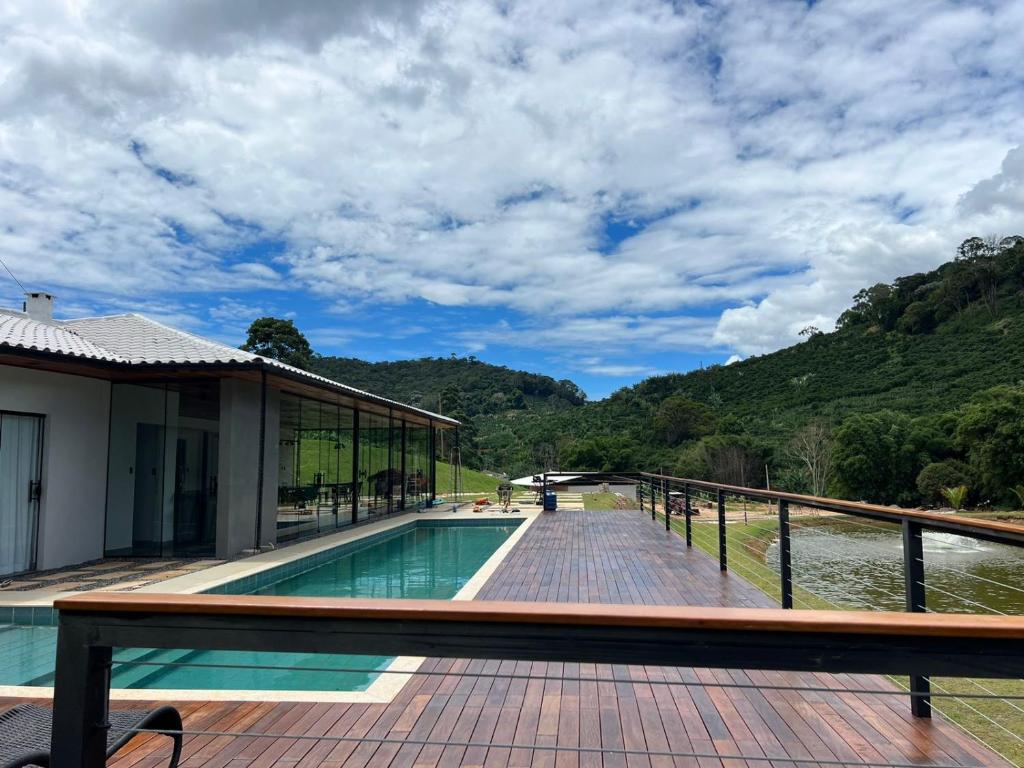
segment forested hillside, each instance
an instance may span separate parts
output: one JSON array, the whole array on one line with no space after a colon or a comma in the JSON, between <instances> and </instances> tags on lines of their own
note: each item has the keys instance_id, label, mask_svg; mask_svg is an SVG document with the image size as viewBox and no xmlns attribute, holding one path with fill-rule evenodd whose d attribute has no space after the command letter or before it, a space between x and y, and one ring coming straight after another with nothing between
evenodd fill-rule
<instances>
[{"instance_id":1,"label":"forested hillside","mask_svg":"<svg viewBox=\"0 0 1024 768\"><path fill-rule=\"evenodd\" d=\"M774 487L840 495L885 503L1014 503L1016 490L1024 494L1024 238L1016 237L995 241L965 240L954 259L931 272L907 276L860 291L831 334L808 328L803 343L730 365L650 378L592 404L574 383L487 364L473 358L435 358L385 363L312 356L308 366L326 376L464 420L463 460L471 466L519 475L546 468L623 470L661 468L674 473L762 486L768 477ZM962 487L966 498L949 502L944 491Z\"/></svg>"},{"instance_id":2,"label":"forested hillside","mask_svg":"<svg viewBox=\"0 0 1024 768\"><path fill-rule=\"evenodd\" d=\"M887 503L940 503L942 489L966 486L969 501L1014 503L1014 488L1024 484L1024 239L1016 237L998 241L966 240L954 260L933 271L906 277L860 291L832 334L809 329L804 343L731 365L647 379L604 400L543 420L526 413L479 432L482 440L505 433L499 444L508 446L504 459L514 466L532 453L556 453L563 467L609 469L658 466L676 473L762 486L767 472L774 486L796 491L826 492Z\"/></svg>"},{"instance_id":3,"label":"forested hillside","mask_svg":"<svg viewBox=\"0 0 1024 768\"><path fill-rule=\"evenodd\" d=\"M488 364L471 357L426 358L391 362L372 363L353 358L318 356L310 360L309 369L335 380L458 419L464 423L462 460L471 467L504 471L510 468L499 459L488 456L485 446L490 442L478 430L490 435L494 424L527 412L545 416L580 406L586 401L586 394L573 382Z\"/></svg>"}]
</instances>

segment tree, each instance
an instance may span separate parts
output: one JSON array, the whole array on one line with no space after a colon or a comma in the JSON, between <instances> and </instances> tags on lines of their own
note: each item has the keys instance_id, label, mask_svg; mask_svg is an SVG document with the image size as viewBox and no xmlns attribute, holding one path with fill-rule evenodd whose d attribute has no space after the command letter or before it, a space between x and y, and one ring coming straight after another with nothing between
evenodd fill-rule
<instances>
[{"instance_id":1,"label":"tree","mask_svg":"<svg viewBox=\"0 0 1024 768\"><path fill-rule=\"evenodd\" d=\"M685 440L703 436L713 431L713 415L707 406L680 395L676 395L667 398L661 403L654 417L654 425L662 442L670 446L675 446Z\"/></svg>"},{"instance_id":2,"label":"tree","mask_svg":"<svg viewBox=\"0 0 1024 768\"><path fill-rule=\"evenodd\" d=\"M576 441L565 447L561 457L561 468L570 471L576 470L583 471L620 472L635 471L640 464L636 444L629 440L616 437L594 437Z\"/></svg>"},{"instance_id":3,"label":"tree","mask_svg":"<svg viewBox=\"0 0 1024 768\"><path fill-rule=\"evenodd\" d=\"M247 340L241 349L263 357L268 357L295 367L308 370L312 362L314 354L308 341L290 319L286 320L272 317L265 317L255 320L249 327Z\"/></svg>"},{"instance_id":4,"label":"tree","mask_svg":"<svg viewBox=\"0 0 1024 768\"><path fill-rule=\"evenodd\" d=\"M977 475L984 493L994 499L1009 501L1011 496L1010 488L1024 480L1024 385L1003 385L981 392L963 410L956 431L957 445L967 454L969 462Z\"/></svg>"},{"instance_id":5,"label":"tree","mask_svg":"<svg viewBox=\"0 0 1024 768\"><path fill-rule=\"evenodd\" d=\"M834 443L831 430L827 424L820 420L815 420L807 424L795 434L788 447L787 453L803 467L807 482L812 494L816 496L825 496L833 474L833 465Z\"/></svg>"},{"instance_id":6,"label":"tree","mask_svg":"<svg viewBox=\"0 0 1024 768\"><path fill-rule=\"evenodd\" d=\"M943 461L931 463L924 467L918 475L916 482L917 489L923 499L927 502L934 504L940 504L945 497L943 493L943 488L972 485L971 468L964 462L954 459L948 459Z\"/></svg>"},{"instance_id":7,"label":"tree","mask_svg":"<svg viewBox=\"0 0 1024 768\"><path fill-rule=\"evenodd\" d=\"M766 453L765 449L748 436L716 434L702 439L682 450L676 461L676 474L682 477L748 487L761 487Z\"/></svg>"},{"instance_id":8,"label":"tree","mask_svg":"<svg viewBox=\"0 0 1024 768\"><path fill-rule=\"evenodd\" d=\"M921 468L933 458L927 447L938 440L934 428L922 420L916 422L906 415L890 411L881 411L876 413L858 414L848 417L835 432L835 478L838 491L846 497L878 503L893 503L910 504L916 501L916 478Z\"/></svg>"}]
</instances>

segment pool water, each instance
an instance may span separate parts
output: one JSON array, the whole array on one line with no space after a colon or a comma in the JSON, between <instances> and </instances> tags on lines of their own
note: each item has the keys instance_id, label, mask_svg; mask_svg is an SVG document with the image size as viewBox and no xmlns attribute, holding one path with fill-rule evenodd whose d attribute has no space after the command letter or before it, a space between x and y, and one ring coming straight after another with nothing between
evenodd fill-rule
<instances>
[{"instance_id":1,"label":"pool water","mask_svg":"<svg viewBox=\"0 0 1024 768\"><path fill-rule=\"evenodd\" d=\"M411 524L363 546L356 542L338 548L338 556L306 570L252 590L251 594L377 598L451 599L517 528L517 524L420 526ZM392 657L267 652L201 651L178 649L115 649L112 687L150 689L363 691L380 675L371 671L303 671L296 668L381 670L392 661ZM0 685L52 686L57 627L48 626L0 625ZM224 665L215 668L188 666L193 664ZM239 594L228 587L217 591Z\"/></svg>"}]
</instances>

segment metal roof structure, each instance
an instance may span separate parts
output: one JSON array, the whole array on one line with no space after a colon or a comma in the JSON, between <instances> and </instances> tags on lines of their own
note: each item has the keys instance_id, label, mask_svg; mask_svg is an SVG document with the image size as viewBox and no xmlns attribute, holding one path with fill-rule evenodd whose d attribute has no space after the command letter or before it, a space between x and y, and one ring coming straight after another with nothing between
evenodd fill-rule
<instances>
[{"instance_id":1,"label":"metal roof structure","mask_svg":"<svg viewBox=\"0 0 1024 768\"><path fill-rule=\"evenodd\" d=\"M100 362L135 370L153 366L179 365L192 367L221 366L266 368L292 379L421 415L444 424L458 425L454 419L345 385L314 373L167 326L138 314L127 314L66 320L43 321L30 318L24 313L0 308L0 351L20 350L65 358Z\"/></svg>"}]
</instances>

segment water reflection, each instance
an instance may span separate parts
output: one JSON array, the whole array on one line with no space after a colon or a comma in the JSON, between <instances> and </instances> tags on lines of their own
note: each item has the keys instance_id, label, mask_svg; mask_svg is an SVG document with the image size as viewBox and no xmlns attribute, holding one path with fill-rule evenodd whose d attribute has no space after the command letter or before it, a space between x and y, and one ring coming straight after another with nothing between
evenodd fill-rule
<instances>
[{"instance_id":1,"label":"water reflection","mask_svg":"<svg viewBox=\"0 0 1024 768\"><path fill-rule=\"evenodd\" d=\"M816 519L814 527L801 527L798 519L793 532L792 558L795 585L833 603L861 609L905 610L901 534L894 528L854 527L842 520L831 521ZM924 538L927 602L930 610L955 613L995 613L1024 614L1024 549L984 542L950 533L926 532ZM778 571L778 545L776 541L766 552L766 563Z\"/></svg>"}]
</instances>

